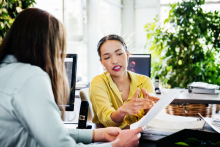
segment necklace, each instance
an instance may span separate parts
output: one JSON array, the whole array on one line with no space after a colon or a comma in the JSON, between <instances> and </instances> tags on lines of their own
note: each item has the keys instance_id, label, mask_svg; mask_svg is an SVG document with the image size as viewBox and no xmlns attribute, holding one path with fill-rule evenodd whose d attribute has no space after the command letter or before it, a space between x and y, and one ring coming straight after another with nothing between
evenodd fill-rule
<instances>
[{"instance_id":1,"label":"necklace","mask_svg":"<svg viewBox=\"0 0 220 147\"><path fill-rule=\"evenodd\" d=\"M122 87L121 91L118 87L120 93L121 92L122 92L124 88Z\"/></svg>"}]
</instances>

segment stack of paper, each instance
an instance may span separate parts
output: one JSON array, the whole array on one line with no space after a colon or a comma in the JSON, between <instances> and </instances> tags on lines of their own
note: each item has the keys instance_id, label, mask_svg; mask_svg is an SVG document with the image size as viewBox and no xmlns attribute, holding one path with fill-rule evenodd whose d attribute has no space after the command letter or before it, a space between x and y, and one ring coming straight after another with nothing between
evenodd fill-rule
<instances>
[{"instance_id":1,"label":"stack of paper","mask_svg":"<svg viewBox=\"0 0 220 147\"><path fill-rule=\"evenodd\" d=\"M205 121L197 121L198 118L196 117L190 117L178 116L170 115L165 113L161 113L155 117L151 122L147 124L148 129L142 132L142 138L155 141L172 134L183 129L202 129L205 123Z\"/></svg>"},{"instance_id":2,"label":"stack of paper","mask_svg":"<svg viewBox=\"0 0 220 147\"><path fill-rule=\"evenodd\" d=\"M190 84L189 87L189 88L192 87L191 89L193 93L202 93L213 94L217 94L220 92L216 89L219 89L219 86L217 85L210 84L202 82L194 82Z\"/></svg>"}]
</instances>

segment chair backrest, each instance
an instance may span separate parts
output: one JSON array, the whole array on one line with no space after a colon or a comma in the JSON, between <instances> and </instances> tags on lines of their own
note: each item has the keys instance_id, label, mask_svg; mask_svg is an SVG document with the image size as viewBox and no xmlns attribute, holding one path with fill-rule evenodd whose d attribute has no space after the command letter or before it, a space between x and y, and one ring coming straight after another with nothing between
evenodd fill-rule
<instances>
[{"instance_id":1,"label":"chair backrest","mask_svg":"<svg viewBox=\"0 0 220 147\"><path fill-rule=\"evenodd\" d=\"M89 106L88 111L87 121L91 121L93 117L94 113L93 115L92 105L89 98L89 88L83 88L85 89L81 89L79 93L80 95L81 101L85 100L89 102Z\"/></svg>"}]
</instances>

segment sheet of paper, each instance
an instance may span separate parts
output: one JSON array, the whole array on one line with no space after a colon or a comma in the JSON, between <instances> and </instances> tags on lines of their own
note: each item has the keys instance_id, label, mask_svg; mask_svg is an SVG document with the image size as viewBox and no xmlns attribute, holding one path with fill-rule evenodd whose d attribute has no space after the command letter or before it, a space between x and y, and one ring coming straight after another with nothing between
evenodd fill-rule
<instances>
[{"instance_id":1,"label":"sheet of paper","mask_svg":"<svg viewBox=\"0 0 220 147\"><path fill-rule=\"evenodd\" d=\"M181 122L196 121L197 121L197 120L199 116L198 114L198 117L191 117L181 116L171 115L164 112L165 113L159 113L154 119L162 120L165 121L180 122Z\"/></svg>"},{"instance_id":2,"label":"sheet of paper","mask_svg":"<svg viewBox=\"0 0 220 147\"><path fill-rule=\"evenodd\" d=\"M212 127L212 128L219 133L220 133L220 127L218 127L212 124L212 118L204 118L199 112L198 114Z\"/></svg>"},{"instance_id":3,"label":"sheet of paper","mask_svg":"<svg viewBox=\"0 0 220 147\"><path fill-rule=\"evenodd\" d=\"M147 124L147 127L153 129L168 131L179 131L183 129L202 129L205 123L205 121L204 120L200 121L187 121L177 122L167 121L156 119L155 118Z\"/></svg>"},{"instance_id":4,"label":"sheet of paper","mask_svg":"<svg viewBox=\"0 0 220 147\"><path fill-rule=\"evenodd\" d=\"M177 98L177 97L180 93L183 90L181 89L172 89L163 97L150 109L146 115L142 117L139 121L135 123L130 126L130 129L135 129L139 127L142 127L148 124L157 114L173 101L173 99Z\"/></svg>"}]
</instances>

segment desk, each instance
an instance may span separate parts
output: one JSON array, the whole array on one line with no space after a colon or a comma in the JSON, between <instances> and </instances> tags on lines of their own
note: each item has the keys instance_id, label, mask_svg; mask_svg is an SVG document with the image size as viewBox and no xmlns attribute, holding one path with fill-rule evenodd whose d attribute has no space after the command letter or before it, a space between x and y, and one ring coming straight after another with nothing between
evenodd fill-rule
<instances>
[{"instance_id":1,"label":"desk","mask_svg":"<svg viewBox=\"0 0 220 147\"><path fill-rule=\"evenodd\" d=\"M220 104L220 97L219 95L215 95L201 94L188 93L188 90L185 89L178 97L174 99L172 103L197 103L214 104ZM156 147L156 142L147 140L140 138L140 142L139 147L146 147L144 146L152 147ZM216 132L206 123L204 127L204 131L212 132ZM76 90L76 94L75 99L76 97L75 101L79 103L80 102L79 91L81 90ZM155 96L161 97L168 92L169 92L169 89L165 89L163 90L162 91L162 95L157 95ZM65 124L66 127L71 128L76 128L77 126L77 124L69 124L67 125ZM96 124L90 123L88 124L92 125L93 129L103 127L101 126Z\"/></svg>"},{"instance_id":2,"label":"desk","mask_svg":"<svg viewBox=\"0 0 220 147\"><path fill-rule=\"evenodd\" d=\"M183 92L180 93L177 98L175 98L172 102L173 104L182 103L192 103L209 104L220 104L220 94L216 95L217 94L202 94L188 93L188 89L183 89ZM160 98L161 97L168 92L169 92L169 89L162 89L162 94L156 94L156 96ZM75 98L80 98L79 93L80 90L75 90Z\"/></svg>"},{"instance_id":3,"label":"desk","mask_svg":"<svg viewBox=\"0 0 220 147\"><path fill-rule=\"evenodd\" d=\"M178 104L185 103L192 103L209 104L220 104L220 94L216 95L217 94L202 94L188 93L188 89L183 89L183 92L180 93L177 98L175 98L172 102L172 104L176 104L180 103ZM169 89L162 89L162 94L157 94L156 96L160 98L168 92L169 92Z\"/></svg>"},{"instance_id":4,"label":"desk","mask_svg":"<svg viewBox=\"0 0 220 147\"><path fill-rule=\"evenodd\" d=\"M139 143L139 147L147 147L145 146L150 147L156 147L156 141L151 141L140 138ZM209 132L217 132L214 130L206 123L203 130ZM103 125L91 123L92 122L88 123L88 125L92 125L92 128L95 129L99 128L103 128ZM66 128L71 128L75 129L78 125L79 124L64 124Z\"/></svg>"},{"instance_id":5,"label":"desk","mask_svg":"<svg viewBox=\"0 0 220 147\"><path fill-rule=\"evenodd\" d=\"M80 98L79 94L80 90L75 90L75 98Z\"/></svg>"}]
</instances>

